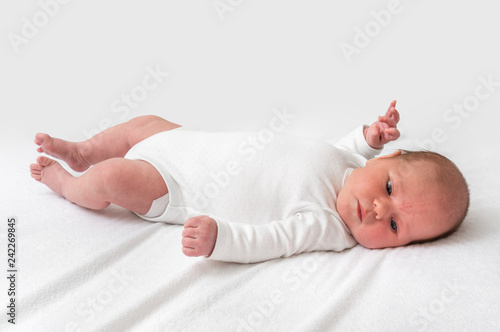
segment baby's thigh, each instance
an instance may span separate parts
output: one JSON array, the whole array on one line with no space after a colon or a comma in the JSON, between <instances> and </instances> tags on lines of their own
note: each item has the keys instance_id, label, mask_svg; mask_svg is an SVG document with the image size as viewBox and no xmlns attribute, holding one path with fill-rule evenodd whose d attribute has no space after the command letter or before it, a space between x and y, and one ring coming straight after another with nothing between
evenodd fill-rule
<instances>
[{"instance_id":1,"label":"baby's thigh","mask_svg":"<svg viewBox=\"0 0 500 332\"><path fill-rule=\"evenodd\" d=\"M150 163L140 160L132 160L121 158L113 158L105 161L93 167L103 167L102 178L105 184L108 200L109 202L123 207L134 212L141 214L146 214L149 210L153 201L169 192L161 174Z\"/></svg>"}]
</instances>

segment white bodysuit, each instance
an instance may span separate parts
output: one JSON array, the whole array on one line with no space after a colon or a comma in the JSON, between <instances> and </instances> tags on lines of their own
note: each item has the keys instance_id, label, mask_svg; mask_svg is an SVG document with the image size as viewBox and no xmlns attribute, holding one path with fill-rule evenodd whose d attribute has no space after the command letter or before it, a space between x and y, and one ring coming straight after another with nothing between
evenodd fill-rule
<instances>
[{"instance_id":1,"label":"white bodysuit","mask_svg":"<svg viewBox=\"0 0 500 332\"><path fill-rule=\"evenodd\" d=\"M370 147L364 139L362 126L334 146L324 141L271 132L202 132L180 128L156 134L135 145L125 157L129 159L139 159L150 163L157 169L164 179L169 191L169 203L165 210L157 217L140 216L151 221L183 224L190 216L207 215L217 220L218 235L211 259L236 262L254 262L319 250L341 251L354 246L356 242L336 211L336 199L345 180L353 169L364 166L367 160L377 155L380 151Z\"/></svg>"}]
</instances>

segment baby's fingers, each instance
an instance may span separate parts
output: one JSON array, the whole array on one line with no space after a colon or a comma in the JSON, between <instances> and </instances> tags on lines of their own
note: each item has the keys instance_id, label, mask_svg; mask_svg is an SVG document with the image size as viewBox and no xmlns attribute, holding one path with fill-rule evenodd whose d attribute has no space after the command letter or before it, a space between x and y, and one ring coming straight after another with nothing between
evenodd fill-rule
<instances>
[{"instance_id":1,"label":"baby's fingers","mask_svg":"<svg viewBox=\"0 0 500 332\"><path fill-rule=\"evenodd\" d=\"M198 216L187 219L184 225L184 229L182 233L182 250L185 255L190 257L205 256L210 256L214 248L217 236L217 224L214 219L207 216Z\"/></svg>"},{"instance_id":2,"label":"baby's fingers","mask_svg":"<svg viewBox=\"0 0 500 332\"><path fill-rule=\"evenodd\" d=\"M400 115L398 111L394 108L392 108L389 112L388 110L389 115L388 113L389 118L390 118L394 119L396 123L398 123L400 119Z\"/></svg>"},{"instance_id":3,"label":"baby's fingers","mask_svg":"<svg viewBox=\"0 0 500 332\"><path fill-rule=\"evenodd\" d=\"M399 122L400 118L399 112L397 111L395 107L396 105L396 101L394 100L390 105L385 115L386 116L392 118L397 122L395 123Z\"/></svg>"},{"instance_id":4,"label":"baby's fingers","mask_svg":"<svg viewBox=\"0 0 500 332\"><path fill-rule=\"evenodd\" d=\"M194 248L190 247L183 246L182 251L184 254L185 255L189 257L198 257L203 255L199 254L198 250Z\"/></svg>"},{"instance_id":5,"label":"baby's fingers","mask_svg":"<svg viewBox=\"0 0 500 332\"><path fill-rule=\"evenodd\" d=\"M196 238L197 228L195 227L190 227L186 225L184 225L184 229L182 233L182 234L183 239L185 237Z\"/></svg>"},{"instance_id":6,"label":"baby's fingers","mask_svg":"<svg viewBox=\"0 0 500 332\"><path fill-rule=\"evenodd\" d=\"M386 128L384 131L384 138L388 141L392 141L396 140L400 137L400 133L398 129L393 127L391 128Z\"/></svg>"},{"instance_id":7,"label":"baby's fingers","mask_svg":"<svg viewBox=\"0 0 500 332\"><path fill-rule=\"evenodd\" d=\"M395 127L397 126L397 122L394 118L386 116L379 116L378 119L378 121L384 123L388 126L391 127Z\"/></svg>"},{"instance_id":8,"label":"baby's fingers","mask_svg":"<svg viewBox=\"0 0 500 332\"><path fill-rule=\"evenodd\" d=\"M386 114L387 116L389 112L393 109L395 109L396 105L396 100L393 100L389 106L388 110L387 110Z\"/></svg>"},{"instance_id":9,"label":"baby's fingers","mask_svg":"<svg viewBox=\"0 0 500 332\"><path fill-rule=\"evenodd\" d=\"M201 223L201 219L198 215L197 217L192 217L186 220L184 224L185 229L188 228L194 228L198 227Z\"/></svg>"},{"instance_id":10,"label":"baby's fingers","mask_svg":"<svg viewBox=\"0 0 500 332\"><path fill-rule=\"evenodd\" d=\"M197 257L202 255L204 254L200 252L200 242L197 238L196 229L194 228L185 228L182 234L182 240L181 242L182 246L182 250L185 255L191 257Z\"/></svg>"},{"instance_id":11,"label":"baby's fingers","mask_svg":"<svg viewBox=\"0 0 500 332\"><path fill-rule=\"evenodd\" d=\"M197 247L197 241L195 238L187 237L183 237L181 243L184 248L186 248L193 249Z\"/></svg>"}]
</instances>

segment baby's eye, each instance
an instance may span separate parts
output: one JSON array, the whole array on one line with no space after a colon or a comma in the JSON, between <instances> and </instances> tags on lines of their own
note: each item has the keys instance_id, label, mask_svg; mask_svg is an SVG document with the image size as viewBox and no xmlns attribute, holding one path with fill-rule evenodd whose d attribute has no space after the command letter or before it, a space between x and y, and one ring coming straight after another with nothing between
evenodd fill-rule
<instances>
[{"instance_id":1,"label":"baby's eye","mask_svg":"<svg viewBox=\"0 0 500 332\"><path fill-rule=\"evenodd\" d=\"M390 180L388 180L386 188L389 195L393 194L392 193L392 184Z\"/></svg>"},{"instance_id":2,"label":"baby's eye","mask_svg":"<svg viewBox=\"0 0 500 332\"><path fill-rule=\"evenodd\" d=\"M391 229L396 232L397 232L397 224L393 218L391 216Z\"/></svg>"}]
</instances>

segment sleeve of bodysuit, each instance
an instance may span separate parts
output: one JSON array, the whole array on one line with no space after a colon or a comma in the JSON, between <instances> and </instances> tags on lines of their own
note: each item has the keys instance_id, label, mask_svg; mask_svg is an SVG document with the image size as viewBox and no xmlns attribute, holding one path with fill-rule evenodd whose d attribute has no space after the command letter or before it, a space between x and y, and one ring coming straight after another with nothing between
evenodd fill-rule
<instances>
[{"instance_id":1,"label":"sleeve of bodysuit","mask_svg":"<svg viewBox=\"0 0 500 332\"><path fill-rule=\"evenodd\" d=\"M363 130L367 126L360 126L339 141L334 145L338 148L344 149L361 156L368 160L373 158L379 154L383 149L375 149L369 146L364 137Z\"/></svg>"},{"instance_id":2,"label":"sleeve of bodysuit","mask_svg":"<svg viewBox=\"0 0 500 332\"><path fill-rule=\"evenodd\" d=\"M329 250L340 251L346 248L354 246L356 243L346 231L343 223L334 219L334 215L330 212L320 208L306 208L298 211L286 219L272 222L262 225L251 225L242 223L217 220L218 228L217 240L214 250L209 258L215 260L245 263L257 262L282 257L288 257L298 253L322 250Z\"/></svg>"}]
</instances>

